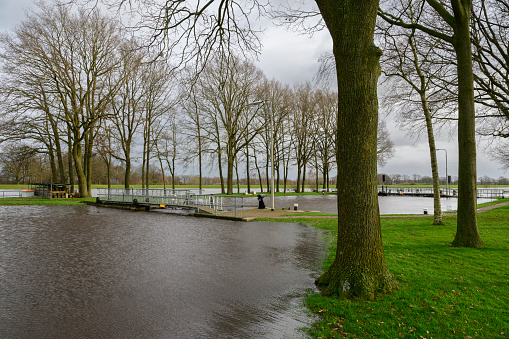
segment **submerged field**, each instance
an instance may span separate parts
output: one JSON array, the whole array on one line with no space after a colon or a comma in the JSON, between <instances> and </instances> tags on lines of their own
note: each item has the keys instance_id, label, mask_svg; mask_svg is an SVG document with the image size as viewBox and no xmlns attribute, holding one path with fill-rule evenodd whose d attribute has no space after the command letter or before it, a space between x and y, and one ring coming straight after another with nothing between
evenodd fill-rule
<instances>
[{"instance_id":1,"label":"submerged field","mask_svg":"<svg viewBox=\"0 0 509 339\"><path fill-rule=\"evenodd\" d=\"M313 292L306 297L306 306L322 318L308 331L313 338L349 337L354 338L478 338L500 338L509 337L509 206L507 205L479 214L479 229L486 246L482 249L457 248L449 246L456 232L456 216L445 216L446 226L432 226L432 217L390 217L382 219L382 232L387 264L399 283L399 289L390 294L379 296L376 301L362 301L323 297ZM293 219L324 230L329 238L330 253L324 262L323 270L332 262L336 245L337 219Z\"/></svg>"}]
</instances>

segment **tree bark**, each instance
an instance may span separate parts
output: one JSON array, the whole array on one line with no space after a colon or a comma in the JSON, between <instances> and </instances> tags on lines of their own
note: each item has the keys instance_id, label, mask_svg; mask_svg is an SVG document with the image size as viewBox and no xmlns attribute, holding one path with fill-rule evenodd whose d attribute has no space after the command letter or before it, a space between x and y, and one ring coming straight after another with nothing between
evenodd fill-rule
<instances>
[{"instance_id":1,"label":"tree bark","mask_svg":"<svg viewBox=\"0 0 509 339\"><path fill-rule=\"evenodd\" d=\"M363 1L353 0L316 0L322 15L333 40L333 52L335 57L338 83L338 108L337 133L338 147L337 151L338 177L343 179L338 183L338 234L336 258L326 272L315 283L323 289L323 294L355 295L364 299L373 299L376 293L383 291L390 291L396 288L396 283L386 264L382 242L377 190L377 132L378 118L377 81L381 71L379 63L381 52L373 43L374 30L378 5L376 0Z\"/></svg>"},{"instance_id":2,"label":"tree bark","mask_svg":"<svg viewBox=\"0 0 509 339\"><path fill-rule=\"evenodd\" d=\"M472 56L470 34L470 26L471 0L450 0L453 6L455 21L453 43L457 58L458 88L458 110L459 114L458 121L459 167L458 176L458 203L457 232L452 246L465 247L483 248L484 244L479 234L477 220L477 185L476 162L475 115Z\"/></svg>"},{"instance_id":3,"label":"tree bark","mask_svg":"<svg viewBox=\"0 0 509 339\"><path fill-rule=\"evenodd\" d=\"M299 193L300 191L300 179L302 175L301 173L302 171L302 167L298 162L297 164L297 176L296 187L295 192Z\"/></svg>"},{"instance_id":4,"label":"tree bark","mask_svg":"<svg viewBox=\"0 0 509 339\"><path fill-rule=\"evenodd\" d=\"M246 145L246 167L247 185L247 193L249 194L251 193L250 176L250 170L249 153L249 147L250 146Z\"/></svg>"},{"instance_id":5,"label":"tree bark","mask_svg":"<svg viewBox=\"0 0 509 339\"><path fill-rule=\"evenodd\" d=\"M81 197L89 197L87 187L87 179L85 173L83 169L83 161L81 144L78 142L73 145L72 156L74 160L74 164L78 181L79 192Z\"/></svg>"},{"instance_id":6,"label":"tree bark","mask_svg":"<svg viewBox=\"0 0 509 339\"><path fill-rule=\"evenodd\" d=\"M434 199L434 216L433 225L445 225L442 219L441 200L439 177L435 142L431 116L425 95L421 93L421 100L426 123L431 163L433 185Z\"/></svg>"},{"instance_id":7,"label":"tree bark","mask_svg":"<svg viewBox=\"0 0 509 339\"><path fill-rule=\"evenodd\" d=\"M441 200L440 187L436 152L436 148L431 113L430 111L426 94L426 83L425 78L418 61L417 51L414 43L413 42L413 36L409 40L413 55L413 60L414 66L419 77L420 87L418 91L420 96L422 109L425 117L430 155L432 174L434 198L434 216L433 225L445 225L442 219Z\"/></svg>"}]
</instances>

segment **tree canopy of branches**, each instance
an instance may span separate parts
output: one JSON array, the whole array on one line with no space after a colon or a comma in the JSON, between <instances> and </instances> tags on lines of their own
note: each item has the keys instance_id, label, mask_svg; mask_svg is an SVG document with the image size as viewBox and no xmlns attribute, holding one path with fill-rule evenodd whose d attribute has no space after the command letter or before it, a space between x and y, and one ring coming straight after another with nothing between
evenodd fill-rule
<instances>
[{"instance_id":1,"label":"tree canopy of branches","mask_svg":"<svg viewBox=\"0 0 509 339\"><path fill-rule=\"evenodd\" d=\"M63 133L67 135L80 190L81 196L90 196L92 148L98 122L108 114L108 107L113 97L118 90L123 78L112 76L119 66L119 59L115 49L122 43L115 22L95 11L88 13L79 9L75 14L66 6L48 6L41 3L39 10L29 15L25 21L15 30L14 34L2 36L4 72L10 79L9 86L6 90L14 115L24 112L22 122L18 127L18 137L24 131L30 132L38 120L49 121L51 128L47 128L48 134L54 136L54 142L46 146L57 144L60 132L56 126L57 122L64 126Z\"/></svg>"},{"instance_id":2,"label":"tree canopy of branches","mask_svg":"<svg viewBox=\"0 0 509 339\"><path fill-rule=\"evenodd\" d=\"M486 112L479 115L486 118L482 133L506 138L509 137L509 54L509 4L503 0L479 0L474 2L472 26L472 40L474 48L475 76L477 94L476 101L481 103L486 107Z\"/></svg>"}]
</instances>

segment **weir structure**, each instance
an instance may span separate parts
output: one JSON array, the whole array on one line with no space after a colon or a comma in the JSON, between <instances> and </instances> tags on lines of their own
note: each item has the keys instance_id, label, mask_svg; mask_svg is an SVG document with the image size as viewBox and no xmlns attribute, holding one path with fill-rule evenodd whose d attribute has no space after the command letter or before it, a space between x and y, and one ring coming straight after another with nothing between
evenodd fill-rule
<instances>
[{"instance_id":1,"label":"weir structure","mask_svg":"<svg viewBox=\"0 0 509 339\"><path fill-rule=\"evenodd\" d=\"M205 214L211 216L216 216L238 218L242 216L242 210L245 210L244 201L242 196L230 195L213 195L195 194L189 189L151 189L143 188L139 189L131 188L126 189L98 189L96 204L101 204L126 207L151 209L156 208L163 208L193 210L198 214Z\"/></svg>"}]
</instances>

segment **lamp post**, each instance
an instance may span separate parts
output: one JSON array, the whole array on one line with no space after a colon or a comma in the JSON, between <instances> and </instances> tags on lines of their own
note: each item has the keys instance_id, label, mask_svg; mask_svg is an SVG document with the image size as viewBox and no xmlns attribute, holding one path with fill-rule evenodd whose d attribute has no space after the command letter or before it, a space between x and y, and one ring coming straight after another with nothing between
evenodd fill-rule
<instances>
[{"instance_id":1,"label":"lamp post","mask_svg":"<svg viewBox=\"0 0 509 339\"><path fill-rule=\"evenodd\" d=\"M446 190L448 196L449 194L449 185L448 168L447 151L446 149L436 149L436 151L443 150L441 151L445 151L446 161Z\"/></svg>"},{"instance_id":2,"label":"lamp post","mask_svg":"<svg viewBox=\"0 0 509 339\"><path fill-rule=\"evenodd\" d=\"M275 174L274 163L274 128L273 115L271 111L270 115L270 119L271 139L271 156L270 154L271 160L271 211L274 211L274 178ZM249 106L255 106L264 104L265 103L269 101L265 100L260 100L262 101L257 101L249 104Z\"/></svg>"}]
</instances>

